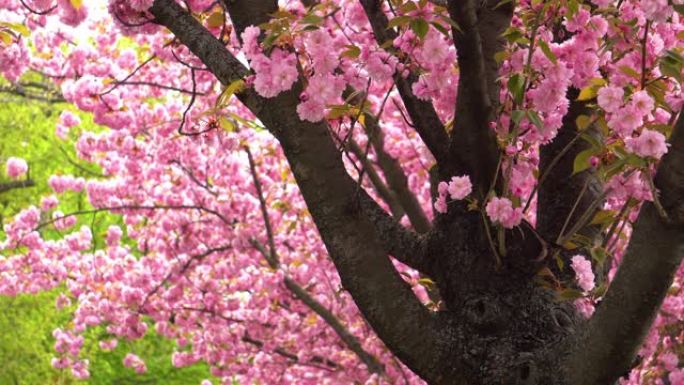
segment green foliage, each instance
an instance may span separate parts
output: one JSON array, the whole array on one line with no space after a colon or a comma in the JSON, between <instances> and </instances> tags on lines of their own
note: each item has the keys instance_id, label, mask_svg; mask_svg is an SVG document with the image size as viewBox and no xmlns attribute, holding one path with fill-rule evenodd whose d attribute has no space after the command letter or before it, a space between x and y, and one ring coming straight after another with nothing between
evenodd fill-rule
<instances>
[{"instance_id":1,"label":"green foliage","mask_svg":"<svg viewBox=\"0 0 684 385\"><path fill-rule=\"evenodd\" d=\"M57 294L53 292L34 295L26 295L14 297L0 297L0 338L0 384L13 385L65 384L60 373L52 368L50 362L54 340L51 334L54 328L68 320L67 314L59 314L55 308L54 303Z\"/></svg>"},{"instance_id":2,"label":"green foliage","mask_svg":"<svg viewBox=\"0 0 684 385\"><path fill-rule=\"evenodd\" d=\"M78 384L101 385L122 385L145 384L184 385L199 384L204 378L211 378L206 364L179 369L172 367L171 355L175 347L174 342L161 338L152 331L140 341L119 341L118 347L111 352L101 351L96 338L106 333L103 326L87 331L82 357L90 360L91 379L77 382L67 371L59 371L52 368L50 361L54 355L52 331L57 327L68 328L69 311L58 311L55 307L55 299L64 289L56 289L50 292L12 297L0 297L0 385L63 385ZM81 113L82 126L73 129L69 140L63 141L55 137L55 128L60 114L68 105L43 103L17 99L1 99L0 110L0 163L0 182L8 182L4 167L7 158L14 156L26 159L30 167L29 176L36 182L34 187L11 190L0 194L0 222L5 223L22 208L32 204L38 205L41 197L52 193L47 181L51 174L67 174L86 177L98 177L102 173L97 167L78 160L74 148L75 140L82 129L97 131L102 130L92 123L90 116ZM95 241L99 246L108 226L122 223L121 217L109 214L100 213L80 216L75 230L83 224L91 226ZM84 194L67 193L60 196L59 210L68 213L91 208ZM137 375L132 369L123 367L122 360L130 351L146 361L148 373ZM45 238L57 238L63 235L49 225L41 230Z\"/></svg>"}]
</instances>

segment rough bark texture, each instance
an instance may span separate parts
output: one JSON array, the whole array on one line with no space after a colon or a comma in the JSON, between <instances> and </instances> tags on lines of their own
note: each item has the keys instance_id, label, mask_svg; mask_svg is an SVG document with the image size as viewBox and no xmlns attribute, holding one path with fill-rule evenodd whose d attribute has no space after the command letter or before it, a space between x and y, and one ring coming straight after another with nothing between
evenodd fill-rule
<instances>
[{"instance_id":1,"label":"rough bark texture","mask_svg":"<svg viewBox=\"0 0 684 385\"><path fill-rule=\"evenodd\" d=\"M279 141L317 227L343 282L369 324L394 355L431 385L490 385L513 384L556 385L611 385L626 370L667 289L683 253L684 180L684 117L678 122L670 152L661 165L656 183L662 192L661 201L670 218L661 218L651 204L644 207L625 260L595 317L588 323L580 321L571 303L560 301L532 281L537 271L548 263L549 250L561 230L555 218L567 216L577 196L577 186L590 180L590 172L571 177L572 158L584 145L573 143L575 116L585 107L574 104L557 140L542 151L542 169L560 155L560 159L540 191L539 233L526 224L505 233L506 253L499 256L491 240L489 225L480 212L456 206L430 224L414 212L418 234L399 225L348 175L326 123L300 122L295 111L302 85L300 81L289 91L266 100L248 88L237 95ZM463 172L474 176L480 195L486 193L494 178L499 155L496 141L489 124L498 93L494 53L500 48L499 35L509 24L514 6L452 0L447 7L464 32L454 31L461 75L455 133L450 139L430 102L420 101L409 91L413 78L396 78L396 86L414 126L437 160L441 179ZM250 72L216 39L174 0L156 0L151 10L156 22L166 27L210 69L224 86L244 77ZM424 308L390 263L389 254L435 279L444 303L437 313ZM236 30L265 21L277 3L273 0L223 0ZM394 37L380 1L360 0L380 44ZM392 158L382 159L382 136L375 142L389 187L398 195L407 193L405 178ZM407 211L415 209L415 201L406 196L399 200ZM600 186L592 185L587 200L600 194ZM568 154L562 151L570 143Z\"/></svg>"}]
</instances>

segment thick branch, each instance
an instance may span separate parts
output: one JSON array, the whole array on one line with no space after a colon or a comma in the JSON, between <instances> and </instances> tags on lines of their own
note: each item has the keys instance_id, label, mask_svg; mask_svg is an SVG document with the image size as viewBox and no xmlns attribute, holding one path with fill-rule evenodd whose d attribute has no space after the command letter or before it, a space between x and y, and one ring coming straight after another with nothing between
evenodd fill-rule
<instances>
[{"instance_id":1,"label":"thick branch","mask_svg":"<svg viewBox=\"0 0 684 385\"><path fill-rule=\"evenodd\" d=\"M252 0L248 1L242 0L221 0L224 5L230 14L231 20L239 37L245 29L251 25L257 26L270 21L270 15L274 13L278 10L278 0Z\"/></svg>"},{"instance_id":2,"label":"thick branch","mask_svg":"<svg viewBox=\"0 0 684 385\"><path fill-rule=\"evenodd\" d=\"M446 168L449 162L448 145L448 135L431 102L418 99L413 93L411 86L418 78L414 75L404 78L397 74L395 78L395 84L415 128L419 135L439 164ZM360 0L362 5L371 24L377 43L382 46L385 42L393 40L396 36L395 32L388 28L388 20L382 9L382 0Z\"/></svg>"},{"instance_id":3,"label":"thick branch","mask_svg":"<svg viewBox=\"0 0 684 385\"><path fill-rule=\"evenodd\" d=\"M645 203L636 222L625 257L605 297L587 326L586 332L582 335L579 343L569 358L568 373L571 385L602 385L612 383L629 371L635 356L671 284L684 255L684 115L681 115L675 127L669 151L660 164L655 183L661 194L659 199L669 218L662 217L652 202Z\"/></svg>"},{"instance_id":4,"label":"thick branch","mask_svg":"<svg viewBox=\"0 0 684 385\"><path fill-rule=\"evenodd\" d=\"M341 278L343 286L349 291L365 318L388 347L408 366L425 379L430 380L439 377L440 349L435 349L440 340L435 318L419 301L391 264L374 225L359 206L359 197L366 196L353 179L348 175L326 124L303 122L298 119L296 108L303 85L299 81L291 90L269 99L260 98L251 88L240 93L238 97L264 124L279 140L309 209ZM173 0L155 0L151 11L156 21L170 29L215 75L222 83L227 84L246 75L246 70L226 48L198 22Z\"/></svg>"},{"instance_id":5,"label":"thick branch","mask_svg":"<svg viewBox=\"0 0 684 385\"><path fill-rule=\"evenodd\" d=\"M0 183L0 193L1 193L15 189L31 187L35 186L35 182L31 179L25 179L27 180L17 181L13 181Z\"/></svg>"},{"instance_id":6,"label":"thick branch","mask_svg":"<svg viewBox=\"0 0 684 385\"><path fill-rule=\"evenodd\" d=\"M365 152L352 137L348 142L347 147L361 163L363 170L368 176L372 184L379 196L389 207L393 217L399 219L404 215L405 211L394 192L389 189L380 176Z\"/></svg>"},{"instance_id":7,"label":"thick branch","mask_svg":"<svg viewBox=\"0 0 684 385\"><path fill-rule=\"evenodd\" d=\"M489 127L489 122L493 120L493 109L498 99L498 90L496 80L498 69L493 55L500 48L499 33L509 25L512 14L512 6L507 4L495 9L484 8L479 10L474 0L449 0L448 7L450 15L459 25L461 29L452 28L457 54L460 73L454 125L451 141L451 153L457 161L456 174L469 174L482 197L486 194L495 177L499 155L495 132Z\"/></svg>"},{"instance_id":8,"label":"thick branch","mask_svg":"<svg viewBox=\"0 0 684 385\"><path fill-rule=\"evenodd\" d=\"M416 197L410 189L408 185L408 180L398 160L390 156L384 149L384 135L376 117L366 115L366 121L369 138L372 144L376 154L378 163L384 174L390 188L394 192L405 211L414 229L419 233L427 233L431 228L431 224Z\"/></svg>"}]
</instances>

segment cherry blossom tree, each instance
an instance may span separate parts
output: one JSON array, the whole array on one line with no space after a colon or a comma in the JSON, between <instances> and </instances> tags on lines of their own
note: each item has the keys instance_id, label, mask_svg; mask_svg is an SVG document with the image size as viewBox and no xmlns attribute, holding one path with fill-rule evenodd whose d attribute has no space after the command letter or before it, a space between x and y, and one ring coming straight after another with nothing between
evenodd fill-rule
<instances>
[{"instance_id":1,"label":"cherry blossom tree","mask_svg":"<svg viewBox=\"0 0 684 385\"><path fill-rule=\"evenodd\" d=\"M172 363L179 367L205 361L222 383L313 384L558 384L579 385L634 384L684 384L684 268L684 124L682 87L684 39L682 0L421 1L403 0L220 0L115 0L88 3L78 0L0 0L0 72L11 84L0 91L65 99L109 129L99 132L80 131L78 117L65 111L56 129L57 138L74 141L80 158L101 166L102 174L87 180L58 174L48 180L55 193L21 212L5 226L0 263L0 292L6 295L65 287L56 306L73 309L73 322L55 331L54 367L87 379L88 361L81 349L87 330L102 326L101 349L113 349L118 340L142 338L150 327L179 343ZM94 235L85 219L103 211L121 215L125 225ZM59 210L59 194L86 193L92 207L68 214ZM27 71L58 85L58 95L41 95L46 86L22 80ZM18 179L30 169L20 158L6 163L7 176ZM123 364L138 373L146 372L145 362L132 351ZM45 228L57 228L64 236L56 239L45 236Z\"/></svg>"}]
</instances>

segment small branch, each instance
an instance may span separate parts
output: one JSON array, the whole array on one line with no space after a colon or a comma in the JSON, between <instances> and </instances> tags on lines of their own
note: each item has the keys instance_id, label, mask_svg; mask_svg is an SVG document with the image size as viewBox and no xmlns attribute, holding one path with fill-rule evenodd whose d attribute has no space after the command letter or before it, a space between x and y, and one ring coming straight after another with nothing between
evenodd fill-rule
<instances>
[{"instance_id":1,"label":"small branch","mask_svg":"<svg viewBox=\"0 0 684 385\"><path fill-rule=\"evenodd\" d=\"M266 231L270 250L270 255L267 259L272 262L274 269L279 264L272 225L271 224L269 215L267 209L267 205L263 194L263 190L258 175L252 154L248 146L244 146L244 149L247 154L250 168L256 191L260 204L260 208Z\"/></svg>"},{"instance_id":2,"label":"small branch","mask_svg":"<svg viewBox=\"0 0 684 385\"><path fill-rule=\"evenodd\" d=\"M346 328L332 312L326 308L290 277L286 275L284 279L285 286L300 300L319 316L331 327L350 350L356 354L359 358L367 367L369 372L381 374L385 372L382 365L374 356L364 350L357 338L346 329ZM251 240L252 245L261 253L273 269L280 269L279 259L275 244L274 235L267 209L267 205L265 200L253 157L249 149L246 145L244 148L248 156L250 169L259 200L262 214L266 230L270 251L268 251L255 239Z\"/></svg>"},{"instance_id":3,"label":"small branch","mask_svg":"<svg viewBox=\"0 0 684 385\"><path fill-rule=\"evenodd\" d=\"M199 96L204 96L207 94L193 90L188 90L172 86L152 82L142 81L113 81L117 86L121 85L144 86L168 90L190 95ZM111 89L106 92L108 93L111 92Z\"/></svg>"},{"instance_id":4,"label":"small branch","mask_svg":"<svg viewBox=\"0 0 684 385\"><path fill-rule=\"evenodd\" d=\"M32 13L40 16L49 14L50 13L57 8L58 5L56 4L52 6L45 10L40 11L34 9L27 5L25 1L24 0L20 0L21 4L28 10Z\"/></svg>"},{"instance_id":5,"label":"small branch","mask_svg":"<svg viewBox=\"0 0 684 385\"><path fill-rule=\"evenodd\" d=\"M214 253L228 250L232 248L231 246L223 246L221 247L212 248L200 254L194 255L189 257L188 259L177 272L173 271L176 269L171 268L167 275L150 291L146 295L141 304L139 308L143 311L149 299L155 294L168 282L171 277L175 274L179 276L185 273L189 268L193 261L200 261L206 257Z\"/></svg>"},{"instance_id":6,"label":"small branch","mask_svg":"<svg viewBox=\"0 0 684 385\"><path fill-rule=\"evenodd\" d=\"M25 180L20 181L16 181L4 182L0 183L0 193L3 193L12 190L16 189L32 187L35 186L35 182L31 179L30 178Z\"/></svg>"},{"instance_id":7,"label":"small branch","mask_svg":"<svg viewBox=\"0 0 684 385\"><path fill-rule=\"evenodd\" d=\"M368 175L370 180L379 196L389 207L393 217L398 219L402 217L405 212L398 199L395 193L391 191L383 181L375 169L372 163L364 153L357 143L352 139L347 142L347 146L349 149L361 163L363 168Z\"/></svg>"},{"instance_id":8,"label":"small branch","mask_svg":"<svg viewBox=\"0 0 684 385\"><path fill-rule=\"evenodd\" d=\"M156 55L152 55L135 68L132 72L123 79L119 81L120 80L115 80L115 85L106 91L99 95L102 96L106 95L110 93L119 86L119 85L124 84L132 77L142 68L157 57Z\"/></svg>"},{"instance_id":9,"label":"small branch","mask_svg":"<svg viewBox=\"0 0 684 385\"><path fill-rule=\"evenodd\" d=\"M122 205L118 206L106 207L87 210L81 210L68 213L56 218L41 223L33 230L36 231L55 222L71 216L85 215L108 211L115 212L113 211L130 210L134 211L139 210L143 211L148 210L197 210L209 213L215 215L223 222L228 225L232 225L233 224L219 212L202 206L184 205Z\"/></svg>"},{"instance_id":10,"label":"small branch","mask_svg":"<svg viewBox=\"0 0 684 385\"><path fill-rule=\"evenodd\" d=\"M14 87L8 86L0 86L0 92L14 95L29 99L36 100L53 104L65 102L65 99L61 95L53 96L38 94L28 91L23 87L19 85L15 85Z\"/></svg>"},{"instance_id":11,"label":"small branch","mask_svg":"<svg viewBox=\"0 0 684 385\"><path fill-rule=\"evenodd\" d=\"M412 122L411 123L435 158L438 164L445 168L449 167L448 135L444 126L431 102L419 99L413 94L412 86L418 79L413 73L406 78L397 73L394 77L395 84ZM382 8L382 1L374 0L360 0L371 25L377 44L381 47L385 42L394 40L396 33L387 26L389 22Z\"/></svg>"},{"instance_id":12,"label":"small branch","mask_svg":"<svg viewBox=\"0 0 684 385\"><path fill-rule=\"evenodd\" d=\"M297 356L281 347L275 347L274 353L286 358L296 364L309 366L324 370L333 371L339 369L339 365L334 361L318 356L314 356L309 362L300 362ZM264 346L263 342L252 338L246 333L242 338L243 342L253 345L260 349Z\"/></svg>"}]
</instances>

